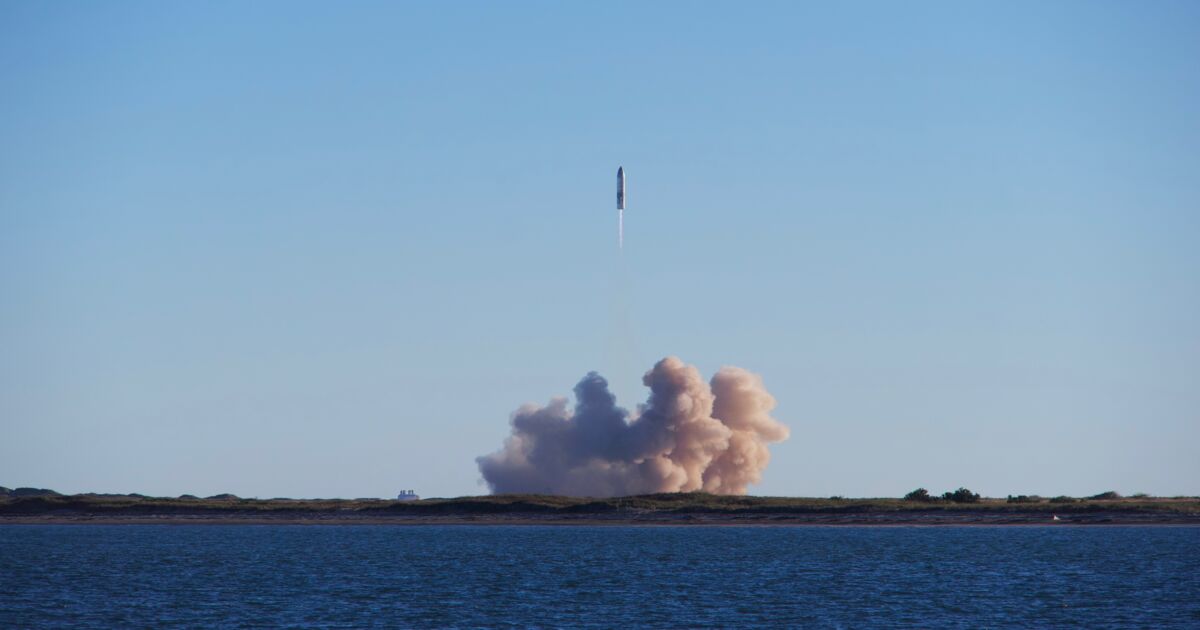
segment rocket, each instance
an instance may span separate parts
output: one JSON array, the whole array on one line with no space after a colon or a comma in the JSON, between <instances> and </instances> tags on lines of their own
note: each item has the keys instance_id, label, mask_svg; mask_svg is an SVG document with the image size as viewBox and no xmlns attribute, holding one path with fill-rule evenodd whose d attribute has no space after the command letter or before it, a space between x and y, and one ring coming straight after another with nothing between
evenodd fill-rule
<instances>
[{"instance_id":1,"label":"rocket","mask_svg":"<svg viewBox=\"0 0 1200 630\"><path fill-rule=\"evenodd\" d=\"M625 178L623 168L619 166L617 174L617 198L618 220L618 243L619 249L623 249L623 214L625 207Z\"/></svg>"},{"instance_id":2,"label":"rocket","mask_svg":"<svg viewBox=\"0 0 1200 630\"><path fill-rule=\"evenodd\" d=\"M617 174L617 210L625 210L625 178L623 168L619 166Z\"/></svg>"}]
</instances>

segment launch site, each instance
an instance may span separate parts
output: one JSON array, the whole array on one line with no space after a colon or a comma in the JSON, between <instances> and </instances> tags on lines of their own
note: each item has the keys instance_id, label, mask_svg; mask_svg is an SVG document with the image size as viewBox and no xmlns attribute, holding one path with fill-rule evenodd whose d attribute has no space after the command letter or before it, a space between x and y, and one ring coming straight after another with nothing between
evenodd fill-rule
<instances>
[{"instance_id":1,"label":"launch site","mask_svg":"<svg viewBox=\"0 0 1200 630\"><path fill-rule=\"evenodd\" d=\"M510 2L7 0L0 2L0 628L1142 628L1195 630L1200 618L1200 2L1180 0L685 2Z\"/></svg>"}]
</instances>

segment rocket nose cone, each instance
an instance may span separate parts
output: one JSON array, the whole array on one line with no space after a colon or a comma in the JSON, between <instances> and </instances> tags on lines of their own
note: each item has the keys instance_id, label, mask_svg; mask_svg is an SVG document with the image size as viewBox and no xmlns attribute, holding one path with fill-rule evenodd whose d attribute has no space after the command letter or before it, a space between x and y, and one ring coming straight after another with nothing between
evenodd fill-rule
<instances>
[{"instance_id":1,"label":"rocket nose cone","mask_svg":"<svg viewBox=\"0 0 1200 630\"><path fill-rule=\"evenodd\" d=\"M624 175L623 174L623 167L619 167L618 170L618 176Z\"/></svg>"}]
</instances>

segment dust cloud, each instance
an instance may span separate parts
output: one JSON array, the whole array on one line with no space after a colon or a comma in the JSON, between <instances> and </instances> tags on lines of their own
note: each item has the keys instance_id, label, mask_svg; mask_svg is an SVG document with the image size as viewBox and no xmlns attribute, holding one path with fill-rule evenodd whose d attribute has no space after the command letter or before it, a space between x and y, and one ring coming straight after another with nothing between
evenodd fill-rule
<instances>
[{"instance_id":1,"label":"dust cloud","mask_svg":"<svg viewBox=\"0 0 1200 630\"><path fill-rule=\"evenodd\" d=\"M575 407L569 408L567 398L555 398L544 406L524 405L511 416L512 433L498 452L476 458L481 474L493 493L536 493L601 497L667 492L705 491L717 494L745 494L749 485L759 482L770 458L768 444L788 439L789 429L769 415L776 403L757 374L735 367L724 367L706 383L697 369L672 356L661 360L642 377L651 394L634 416L618 405L604 378L592 371L574 387Z\"/></svg>"}]
</instances>

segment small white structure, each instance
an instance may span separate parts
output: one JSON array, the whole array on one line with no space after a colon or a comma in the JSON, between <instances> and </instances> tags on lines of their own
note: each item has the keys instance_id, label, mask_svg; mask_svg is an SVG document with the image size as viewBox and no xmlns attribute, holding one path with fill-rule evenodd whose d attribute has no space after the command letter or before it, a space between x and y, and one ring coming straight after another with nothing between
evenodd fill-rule
<instances>
[{"instance_id":1,"label":"small white structure","mask_svg":"<svg viewBox=\"0 0 1200 630\"><path fill-rule=\"evenodd\" d=\"M416 494L414 490L402 490L398 496L397 495L397 500L402 501L416 501L421 498Z\"/></svg>"}]
</instances>

